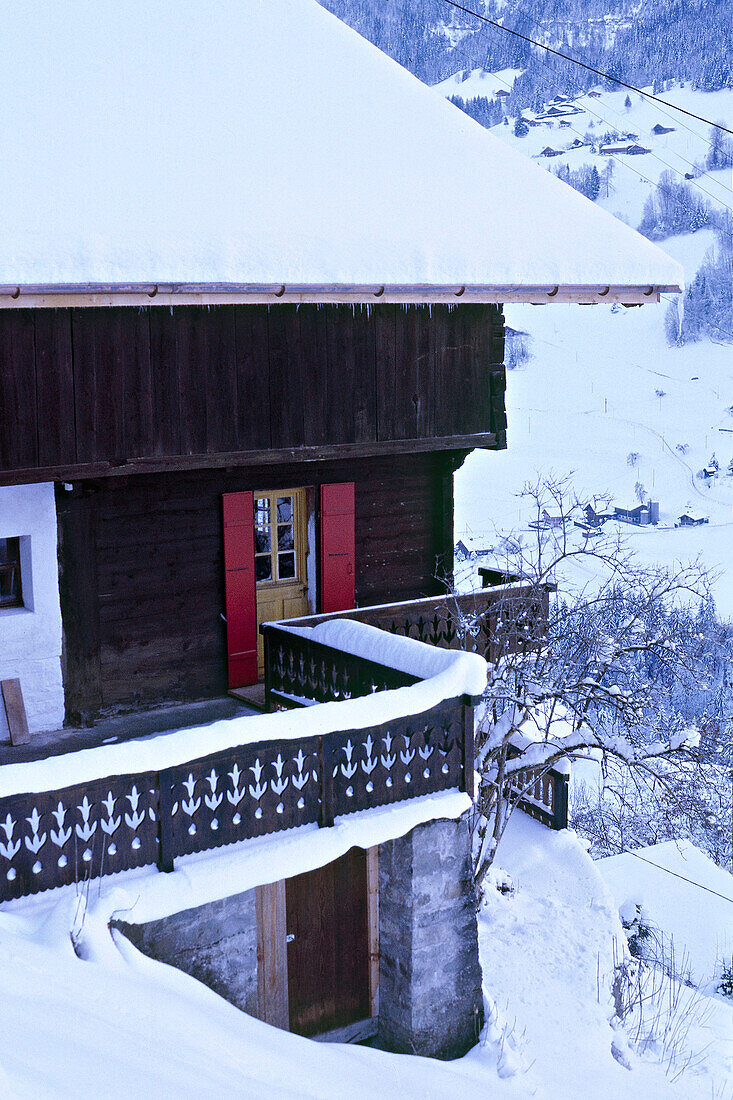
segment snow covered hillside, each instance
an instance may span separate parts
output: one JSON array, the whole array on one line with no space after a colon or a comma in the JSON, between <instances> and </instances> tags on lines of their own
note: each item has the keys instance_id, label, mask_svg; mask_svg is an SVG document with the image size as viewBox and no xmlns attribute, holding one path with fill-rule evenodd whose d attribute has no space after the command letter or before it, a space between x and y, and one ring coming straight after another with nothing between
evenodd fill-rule
<instances>
[{"instance_id":1,"label":"snow covered hillside","mask_svg":"<svg viewBox=\"0 0 733 1100\"><path fill-rule=\"evenodd\" d=\"M687 840L665 842L598 860L597 867L612 893L620 912L634 918L635 910L641 914L653 938L658 941L660 932L674 946L679 968L695 986L712 993L720 982L722 967L729 966L733 956L733 876L715 863ZM702 910L706 916L702 929L700 918Z\"/></svg>"},{"instance_id":2,"label":"snow covered hillside","mask_svg":"<svg viewBox=\"0 0 733 1100\"><path fill-rule=\"evenodd\" d=\"M632 545L646 561L688 561L698 556L718 576L713 591L721 614L733 617L733 564L730 551L733 528L733 449L733 345L703 340L680 347L668 346L664 326L666 303L641 309L507 306L507 325L529 335L530 361L508 374L508 452L472 454L456 477L456 539L469 532L487 548L497 546L500 534L527 528L528 517L515 495L526 481L545 475L571 476L580 501L605 494L610 500L636 502L638 489L660 504L659 527L624 528ZM512 124L496 126L493 132L552 170L564 165L575 171L584 165L597 168L602 183L598 203L632 226L638 226L646 200L665 171L697 176L690 185L716 209L733 206L733 175L729 169L699 174L694 165L704 162L709 149L709 127L632 95L630 108L625 106L626 94L622 90L556 104L557 113L517 137ZM705 94L681 86L664 93L669 100L712 119L733 119L733 90ZM659 241L661 248L683 264L689 285L716 237L710 229ZM603 155L599 150L603 133L613 129L619 134L613 145L638 144L649 153ZM710 520L700 527L674 528L684 510ZM699 476L714 454L721 469L716 477ZM545 148L562 151L560 156L540 156ZM654 134L655 125L672 131ZM527 119L547 114L524 112Z\"/></svg>"},{"instance_id":3,"label":"snow covered hillside","mask_svg":"<svg viewBox=\"0 0 733 1100\"><path fill-rule=\"evenodd\" d=\"M435 86L436 90L447 97L459 97L465 100L478 97L495 98L497 94L511 89L516 79L522 72L518 69L507 69L494 73L488 73L481 69L460 71Z\"/></svg>"},{"instance_id":4,"label":"snow covered hillside","mask_svg":"<svg viewBox=\"0 0 733 1100\"><path fill-rule=\"evenodd\" d=\"M707 999L705 1020L695 1010L685 1032L684 1052L706 1048L706 1060L677 1078L678 1063L667 1066L664 1055L651 1041L641 1055L630 1050L622 1027L610 1025L614 1010L610 983L623 938L615 903L598 872L573 834L555 834L517 812L502 843L492 885L488 886L479 924L488 1021L477 1048L452 1064L395 1055L360 1047L318 1044L270 1027L242 1013L185 973L146 958L107 926L111 914L135 904L133 894L108 883L94 884L88 907L71 887L3 907L0 913L0 959L4 995L13 1008L0 1029L0 1092L20 1100L70 1098L89 1093L107 1099L132 1096L191 1097L254 1096L339 1098L344 1097L466 1098L478 1096L586 1100L590 1085L597 1100L638 1097L648 1100L704 1100L723 1094L725 1076L733 1067L733 1008L719 999Z\"/></svg>"}]
</instances>

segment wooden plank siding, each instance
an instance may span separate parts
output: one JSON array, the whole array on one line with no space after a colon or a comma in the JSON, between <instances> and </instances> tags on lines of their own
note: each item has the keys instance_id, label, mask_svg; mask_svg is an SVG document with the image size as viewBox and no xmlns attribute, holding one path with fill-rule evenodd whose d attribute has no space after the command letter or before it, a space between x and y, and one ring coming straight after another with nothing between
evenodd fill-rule
<instances>
[{"instance_id":1,"label":"wooden plank siding","mask_svg":"<svg viewBox=\"0 0 733 1100\"><path fill-rule=\"evenodd\" d=\"M386 304L367 307L306 305L69 309L0 311L0 483L13 483L13 472L66 481L89 474L95 464L101 477L133 462L316 446L378 445L388 451L392 442L496 434L496 446L504 446L503 360L503 316L494 305L408 306Z\"/></svg>"},{"instance_id":2,"label":"wooden plank siding","mask_svg":"<svg viewBox=\"0 0 733 1100\"><path fill-rule=\"evenodd\" d=\"M227 672L222 517L222 493L350 481L355 482L356 601L361 605L413 598L443 591L435 576L440 560L452 560L452 528L443 515L450 475L466 452L442 452L335 462L252 467L112 478L77 484L72 491L57 487L67 716L75 721L156 702L205 698L227 691Z\"/></svg>"}]
</instances>

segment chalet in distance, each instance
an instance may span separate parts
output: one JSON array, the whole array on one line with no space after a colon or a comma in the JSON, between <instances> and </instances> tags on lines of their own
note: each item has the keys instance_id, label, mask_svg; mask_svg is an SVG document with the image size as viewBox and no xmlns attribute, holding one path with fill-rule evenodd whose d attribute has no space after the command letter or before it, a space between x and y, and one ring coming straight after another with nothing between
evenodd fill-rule
<instances>
[{"instance_id":1,"label":"chalet in distance","mask_svg":"<svg viewBox=\"0 0 733 1100\"><path fill-rule=\"evenodd\" d=\"M486 670L479 655L445 652L383 631L435 612L453 557L453 473L471 449L506 447L503 302L644 304L681 285L679 268L648 242L503 144L321 9L314 0L226 0L207 6L153 2L16 8L5 14L0 292L0 681L18 681L28 721L28 745L3 745L0 789L0 893L5 900L144 865L125 929L145 951L188 969L249 1012L304 1034L366 1035L365 1023L386 1047L449 1057L476 1040L482 1011L466 820L473 783L471 697L480 693ZM215 699L264 677L270 705L293 708L132 740L142 714L149 734L165 729L162 707ZM193 886L223 844L236 844L225 895ZM87 726L83 750L70 733Z\"/></svg>"}]
</instances>

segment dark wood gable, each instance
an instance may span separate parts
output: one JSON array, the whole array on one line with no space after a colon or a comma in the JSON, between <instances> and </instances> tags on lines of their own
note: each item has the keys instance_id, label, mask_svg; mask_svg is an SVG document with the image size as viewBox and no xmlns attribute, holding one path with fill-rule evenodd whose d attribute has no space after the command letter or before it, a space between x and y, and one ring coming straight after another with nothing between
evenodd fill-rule
<instances>
[{"instance_id":1,"label":"dark wood gable","mask_svg":"<svg viewBox=\"0 0 733 1100\"><path fill-rule=\"evenodd\" d=\"M503 321L499 307L478 305L417 307L262 306L114 308L0 311L0 475L4 482L71 478L292 459L292 448L309 448L299 457L332 458L344 453L363 455L389 451L505 445Z\"/></svg>"}]
</instances>

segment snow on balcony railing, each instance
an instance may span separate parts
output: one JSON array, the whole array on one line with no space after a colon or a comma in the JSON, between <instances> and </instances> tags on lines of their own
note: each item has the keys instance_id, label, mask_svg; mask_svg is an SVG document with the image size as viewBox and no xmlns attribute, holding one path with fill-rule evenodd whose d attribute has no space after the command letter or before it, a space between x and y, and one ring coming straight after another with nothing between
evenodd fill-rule
<instances>
[{"instance_id":1,"label":"snow on balcony railing","mask_svg":"<svg viewBox=\"0 0 733 1100\"><path fill-rule=\"evenodd\" d=\"M481 590L465 593L455 593L394 603L356 608L334 613L315 615L287 621L289 626L315 627L322 623L346 620L369 624L389 633L418 640L439 648L476 652L495 663L504 655L532 647L546 634L551 586L537 585L514 578L502 584L490 584L484 576L485 585Z\"/></svg>"},{"instance_id":2,"label":"snow on balcony railing","mask_svg":"<svg viewBox=\"0 0 733 1100\"><path fill-rule=\"evenodd\" d=\"M375 628L356 623L320 627L311 642L343 653L414 682L355 698L323 703L299 710L228 720L211 725L0 768L0 901L149 864L171 871L175 857L314 822L329 826L336 816L450 789L470 790L472 781L473 699L486 683L486 664L479 655L437 650L408 638L388 637ZM309 643L301 631L294 636Z\"/></svg>"}]
</instances>

